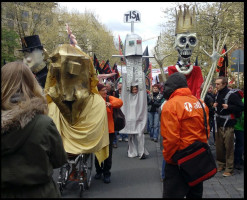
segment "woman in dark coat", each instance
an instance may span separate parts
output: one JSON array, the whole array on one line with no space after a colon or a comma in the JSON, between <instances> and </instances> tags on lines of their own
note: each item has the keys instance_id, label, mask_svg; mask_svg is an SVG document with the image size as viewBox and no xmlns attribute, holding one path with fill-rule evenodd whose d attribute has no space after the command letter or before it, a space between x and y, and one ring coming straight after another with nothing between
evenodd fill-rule
<instances>
[{"instance_id":1,"label":"woman in dark coat","mask_svg":"<svg viewBox=\"0 0 247 200\"><path fill-rule=\"evenodd\" d=\"M21 62L12 62L3 66L1 70L1 197L40 198L52 198L61 197L60 192L52 177L54 167L58 168L67 162L67 155L64 149L61 137L52 119L47 116L47 106L46 99L37 81L29 68Z\"/></svg>"}]
</instances>

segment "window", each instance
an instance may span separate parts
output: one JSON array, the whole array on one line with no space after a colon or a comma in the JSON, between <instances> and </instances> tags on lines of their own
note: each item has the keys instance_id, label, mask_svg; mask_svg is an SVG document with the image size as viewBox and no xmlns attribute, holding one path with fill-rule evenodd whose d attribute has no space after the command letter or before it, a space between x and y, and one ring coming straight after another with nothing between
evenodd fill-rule
<instances>
[{"instance_id":1,"label":"window","mask_svg":"<svg viewBox=\"0 0 247 200\"><path fill-rule=\"evenodd\" d=\"M10 19L14 19L14 14L10 12L7 12L6 14L6 18Z\"/></svg>"},{"instance_id":2,"label":"window","mask_svg":"<svg viewBox=\"0 0 247 200\"><path fill-rule=\"evenodd\" d=\"M52 19L50 18L46 18L46 24L47 26L51 24L52 23Z\"/></svg>"},{"instance_id":3,"label":"window","mask_svg":"<svg viewBox=\"0 0 247 200\"><path fill-rule=\"evenodd\" d=\"M13 2L16 4L23 6L25 6L25 2Z\"/></svg>"},{"instance_id":4,"label":"window","mask_svg":"<svg viewBox=\"0 0 247 200\"><path fill-rule=\"evenodd\" d=\"M7 23L8 27L12 29L13 27L14 29L14 21L12 20L8 20Z\"/></svg>"},{"instance_id":5,"label":"window","mask_svg":"<svg viewBox=\"0 0 247 200\"><path fill-rule=\"evenodd\" d=\"M28 18L29 16L29 15L28 11L22 11L22 17L24 18Z\"/></svg>"},{"instance_id":6,"label":"window","mask_svg":"<svg viewBox=\"0 0 247 200\"><path fill-rule=\"evenodd\" d=\"M35 21L39 19L39 14L37 14L35 13L33 17L33 18Z\"/></svg>"},{"instance_id":7,"label":"window","mask_svg":"<svg viewBox=\"0 0 247 200\"><path fill-rule=\"evenodd\" d=\"M22 23L22 27L24 31L27 31L28 29L28 24L26 23Z\"/></svg>"}]
</instances>

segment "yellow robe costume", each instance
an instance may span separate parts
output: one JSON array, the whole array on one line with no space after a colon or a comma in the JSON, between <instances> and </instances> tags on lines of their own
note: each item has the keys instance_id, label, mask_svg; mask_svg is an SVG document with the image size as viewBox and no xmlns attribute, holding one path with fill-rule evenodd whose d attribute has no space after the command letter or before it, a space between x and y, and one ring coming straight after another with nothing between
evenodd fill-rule
<instances>
[{"instance_id":1,"label":"yellow robe costume","mask_svg":"<svg viewBox=\"0 0 247 200\"><path fill-rule=\"evenodd\" d=\"M107 115L105 103L104 99L99 94L97 88L98 79L95 70L93 66L92 60L90 60L90 67L89 71L90 75L90 81L91 93L84 109L80 111L79 120L73 125L67 122L65 118L64 118L56 104L52 101L51 97L47 93L48 106L49 110L48 114L53 120L62 138L64 147L66 152L73 154L88 153L94 153L100 163L106 159L109 155L109 137ZM45 88L45 91L49 91L49 87L52 87L56 82L55 78L51 74L49 69L47 76ZM80 51L80 54L87 56L84 52Z\"/></svg>"},{"instance_id":2,"label":"yellow robe costume","mask_svg":"<svg viewBox=\"0 0 247 200\"><path fill-rule=\"evenodd\" d=\"M94 94L92 93L85 109L80 113L80 119L76 124L72 125L68 123L60 112L58 108L54 102L49 103L48 107L49 111L48 115L52 118L57 127L57 128L61 135L63 141L64 147L66 152L74 154L87 153L95 153L96 156L100 164L104 160L109 156L109 138L107 116L105 102L102 97L98 94Z\"/></svg>"}]
</instances>

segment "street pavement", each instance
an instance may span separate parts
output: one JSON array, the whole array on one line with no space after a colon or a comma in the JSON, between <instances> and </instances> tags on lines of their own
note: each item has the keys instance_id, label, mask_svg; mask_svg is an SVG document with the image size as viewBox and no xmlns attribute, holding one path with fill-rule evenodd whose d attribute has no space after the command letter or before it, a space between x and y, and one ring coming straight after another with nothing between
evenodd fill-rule
<instances>
[{"instance_id":1,"label":"street pavement","mask_svg":"<svg viewBox=\"0 0 247 200\"><path fill-rule=\"evenodd\" d=\"M150 140L149 135L145 133L145 145L150 154L147 159L141 160L137 158L128 158L127 155L128 142L118 142L118 148L113 148L113 162L111 172L111 183L107 184L103 183L103 180L95 180L93 177L95 174L95 167L93 168L91 187L83 193L83 198L162 198L163 187L163 183L161 180L161 172L163 159L161 141L156 143ZM223 177L222 172L218 172L214 177L204 182L203 198L244 198L244 169L240 170L234 170L234 175L230 177ZM77 182L71 182L66 187L62 195L63 198L79 198L79 187ZM209 142L212 152L215 158L215 147L213 144L211 134ZM58 169L55 169L53 177L56 182L58 175Z\"/></svg>"},{"instance_id":2,"label":"street pavement","mask_svg":"<svg viewBox=\"0 0 247 200\"><path fill-rule=\"evenodd\" d=\"M90 188L83 193L83 198L162 198L162 183L160 179L159 163L158 162L156 143L152 141L146 135L145 145L150 155L145 159L141 160L137 157L133 158L128 158L127 153L128 146L128 142L118 142L118 148L113 148L113 153L111 175L111 183L107 184L104 183L103 180L96 180L93 178L96 172L94 166L92 176L92 180ZM78 182L69 182L62 194L62 198L79 198L79 189ZM53 176L56 182L58 175L58 170L56 169Z\"/></svg>"}]
</instances>

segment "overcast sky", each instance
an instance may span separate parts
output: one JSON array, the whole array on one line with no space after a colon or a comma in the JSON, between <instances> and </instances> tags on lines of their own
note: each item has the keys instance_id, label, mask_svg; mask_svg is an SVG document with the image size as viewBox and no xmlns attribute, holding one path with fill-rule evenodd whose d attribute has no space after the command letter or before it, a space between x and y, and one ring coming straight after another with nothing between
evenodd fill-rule
<instances>
[{"instance_id":1,"label":"overcast sky","mask_svg":"<svg viewBox=\"0 0 247 200\"><path fill-rule=\"evenodd\" d=\"M134 32L142 37L143 43L143 52L148 44L149 52L151 56L151 50L154 46L157 38L162 30L160 26L161 23L164 22L164 14L162 11L167 7L176 6L170 2L59 2L61 7L67 7L68 11L77 10L83 13L86 9L94 13L98 18L96 18L110 30L112 31L114 37L117 38L119 34L124 45L125 38L126 34L131 33L131 23L124 23L124 14L132 10L136 10L140 13L141 23L134 23ZM144 41L149 38L151 40Z\"/></svg>"}]
</instances>

